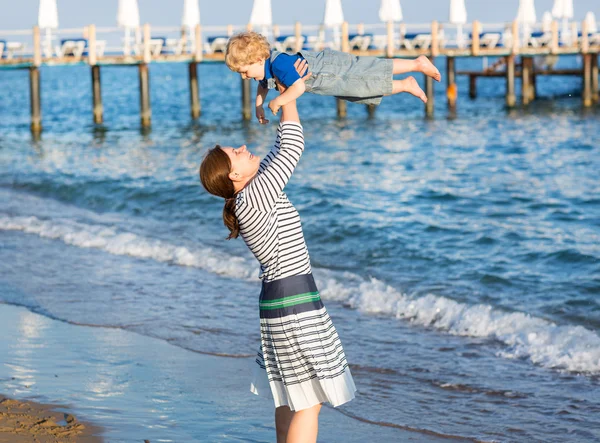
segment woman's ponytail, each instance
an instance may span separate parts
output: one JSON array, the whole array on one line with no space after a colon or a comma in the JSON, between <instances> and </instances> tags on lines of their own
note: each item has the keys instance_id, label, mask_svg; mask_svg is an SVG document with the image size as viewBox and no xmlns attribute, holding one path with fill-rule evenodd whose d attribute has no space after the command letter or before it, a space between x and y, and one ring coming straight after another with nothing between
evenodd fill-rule
<instances>
[{"instance_id":1,"label":"woman's ponytail","mask_svg":"<svg viewBox=\"0 0 600 443\"><path fill-rule=\"evenodd\" d=\"M236 238L239 236L239 223L237 218L235 214L236 200L236 194L233 198L226 199L223 210L223 219L225 226L229 229L230 233L227 239Z\"/></svg>"},{"instance_id":2,"label":"woman's ponytail","mask_svg":"<svg viewBox=\"0 0 600 443\"><path fill-rule=\"evenodd\" d=\"M225 204L223 210L223 219L225 226L229 229L230 233L227 239L237 238L239 235L239 223L235 213L236 196L237 196L234 185L229 176L231 168L231 163L227 154L223 151L219 145L214 148L209 150L202 162L199 169L200 180L204 188L210 193L225 199Z\"/></svg>"}]
</instances>

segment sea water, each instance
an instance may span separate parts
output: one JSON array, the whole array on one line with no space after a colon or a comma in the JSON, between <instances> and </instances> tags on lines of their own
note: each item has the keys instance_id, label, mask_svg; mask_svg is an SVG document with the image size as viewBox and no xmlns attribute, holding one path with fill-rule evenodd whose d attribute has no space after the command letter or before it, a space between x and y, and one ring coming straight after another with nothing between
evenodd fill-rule
<instances>
[{"instance_id":1,"label":"sea water","mask_svg":"<svg viewBox=\"0 0 600 443\"><path fill-rule=\"evenodd\" d=\"M345 348L358 389L357 399L341 407L344 412L371 422L374 436L380 423L490 441L592 441L600 439L600 133L600 111L581 109L580 78L538 78L538 100L527 109L505 110L503 79L480 79L477 101L466 99L467 79L459 77L458 116L446 112L444 85L436 85L436 118L424 120L422 103L408 95L385 98L372 120L361 105L348 105L348 119L336 120L334 98L305 95L298 101L307 147L285 192L300 213L316 280ZM231 357L253 357L258 347L258 265L241 240L224 241L228 233L221 220L222 201L207 194L199 185L198 166L206 150L217 144L236 147L243 144L262 157L275 141L276 117L266 126L240 120L240 78L219 64L199 66L203 116L196 122L190 121L186 66L180 63L151 66L152 130L140 130L136 69L106 66L101 72L106 123L96 128L92 124L89 67L41 68L44 131L39 139L29 134L27 71L2 71L0 81L0 301L25 306L35 312L71 323L121 328L164 340L185 350L222 356L224 366ZM481 68L476 62L459 60L459 68ZM581 62L574 57L561 62L573 66Z\"/></svg>"}]
</instances>

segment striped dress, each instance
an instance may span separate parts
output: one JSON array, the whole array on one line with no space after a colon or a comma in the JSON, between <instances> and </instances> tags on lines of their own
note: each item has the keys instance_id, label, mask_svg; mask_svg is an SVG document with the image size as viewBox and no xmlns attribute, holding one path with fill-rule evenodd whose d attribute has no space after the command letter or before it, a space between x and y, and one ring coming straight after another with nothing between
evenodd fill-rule
<instances>
[{"instance_id":1,"label":"striped dress","mask_svg":"<svg viewBox=\"0 0 600 443\"><path fill-rule=\"evenodd\" d=\"M251 391L256 394L273 398L276 407L287 405L294 411L305 409L326 401L335 407L353 399L356 390L339 337L321 300L311 272L310 261L298 213L283 191L304 149L303 127L297 122L283 122L279 125L275 145L261 163L257 174L237 196L236 210L241 236L260 263L260 277L263 281L259 302L261 342L257 355Z\"/></svg>"}]
</instances>

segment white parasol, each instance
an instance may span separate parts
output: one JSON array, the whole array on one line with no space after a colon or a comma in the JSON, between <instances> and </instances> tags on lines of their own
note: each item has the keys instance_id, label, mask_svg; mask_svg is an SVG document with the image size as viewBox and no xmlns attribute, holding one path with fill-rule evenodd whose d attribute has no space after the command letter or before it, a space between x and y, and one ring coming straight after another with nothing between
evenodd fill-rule
<instances>
[{"instance_id":1,"label":"white parasol","mask_svg":"<svg viewBox=\"0 0 600 443\"><path fill-rule=\"evenodd\" d=\"M450 0L449 23L457 25L457 46L463 48L464 44L463 25L467 23L467 13L464 0Z\"/></svg>"}]
</instances>

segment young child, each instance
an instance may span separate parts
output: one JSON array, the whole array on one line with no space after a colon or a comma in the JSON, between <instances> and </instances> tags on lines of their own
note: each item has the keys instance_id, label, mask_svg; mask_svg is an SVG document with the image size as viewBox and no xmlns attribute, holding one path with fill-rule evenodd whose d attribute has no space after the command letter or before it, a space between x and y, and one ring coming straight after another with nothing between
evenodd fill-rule
<instances>
[{"instance_id":1,"label":"young child","mask_svg":"<svg viewBox=\"0 0 600 443\"><path fill-rule=\"evenodd\" d=\"M302 51L295 54L289 54L272 50L266 38L258 33L249 31L234 35L228 42L225 58L225 62L232 71L240 73L243 79L253 78L259 82L256 99L256 115L261 125L269 122L265 118L263 105L269 89L275 88L276 81L281 83L288 89L268 104L274 115L284 105L296 99L306 91L322 95L329 95L357 103L379 105L383 96L406 92L410 93L426 102L426 95L412 76L401 80L394 80L392 75L413 72L421 72L440 82L441 76L438 70L427 57L421 56L413 60L391 59L381 59L376 57L362 56L326 49L320 52ZM302 81L293 63L299 60L306 60L310 77Z\"/></svg>"}]
</instances>

